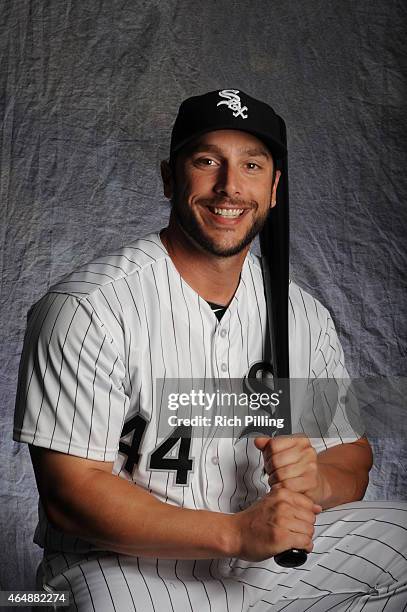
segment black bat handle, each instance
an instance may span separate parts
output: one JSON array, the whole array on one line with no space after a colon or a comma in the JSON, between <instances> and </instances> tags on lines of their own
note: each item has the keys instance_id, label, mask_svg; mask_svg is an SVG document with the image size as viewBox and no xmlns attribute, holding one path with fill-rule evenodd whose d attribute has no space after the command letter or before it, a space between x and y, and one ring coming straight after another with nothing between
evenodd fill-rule
<instances>
[{"instance_id":1,"label":"black bat handle","mask_svg":"<svg viewBox=\"0 0 407 612\"><path fill-rule=\"evenodd\" d=\"M307 552L302 549L289 549L291 550L284 551L274 556L274 561L279 565L283 567L289 568L298 567L304 564L307 560Z\"/></svg>"}]
</instances>

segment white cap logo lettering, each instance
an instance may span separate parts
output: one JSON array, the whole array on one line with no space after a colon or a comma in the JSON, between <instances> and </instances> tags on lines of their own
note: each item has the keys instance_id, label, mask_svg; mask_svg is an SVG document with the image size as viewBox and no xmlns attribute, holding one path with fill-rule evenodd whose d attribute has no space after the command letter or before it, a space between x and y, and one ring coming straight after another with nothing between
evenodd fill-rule
<instances>
[{"instance_id":1,"label":"white cap logo lettering","mask_svg":"<svg viewBox=\"0 0 407 612\"><path fill-rule=\"evenodd\" d=\"M226 105L229 109L233 111L233 116L236 117L240 116L244 119L248 118L248 114L243 113L248 110L248 106L241 106L241 101L239 95L239 90L229 90L223 90L219 91L219 96L227 99L219 102L216 106Z\"/></svg>"}]
</instances>

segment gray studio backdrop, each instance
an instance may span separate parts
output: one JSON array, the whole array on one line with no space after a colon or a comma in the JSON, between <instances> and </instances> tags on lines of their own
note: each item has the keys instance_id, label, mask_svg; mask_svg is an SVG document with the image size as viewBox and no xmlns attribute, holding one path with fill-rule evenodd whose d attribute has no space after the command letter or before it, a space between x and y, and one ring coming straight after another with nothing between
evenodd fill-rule
<instances>
[{"instance_id":1,"label":"gray studio backdrop","mask_svg":"<svg viewBox=\"0 0 407 612\"><path fill-rule=\"evenodd\" d=\"M267 1L117 0L2 0L0 5L1 233L1 285L0 584L2 588L32 587L40 552L31 542L36 519L37 495L27 448L11 441L16 380L27 309L61 276L87 260L166 224L169 210L160 186L159 160L167 155L171 125L180 101L187 96L217 88L239 88L272 104L287 120L289 143L293 277L332 311L353 376L406 376L406 263L405 98L405 2L393 0L303 0ZM407 451L399 435L396 415L377 410L368 421L377 456L367 497L405 499Z\"/></svg>"}]
</instances>

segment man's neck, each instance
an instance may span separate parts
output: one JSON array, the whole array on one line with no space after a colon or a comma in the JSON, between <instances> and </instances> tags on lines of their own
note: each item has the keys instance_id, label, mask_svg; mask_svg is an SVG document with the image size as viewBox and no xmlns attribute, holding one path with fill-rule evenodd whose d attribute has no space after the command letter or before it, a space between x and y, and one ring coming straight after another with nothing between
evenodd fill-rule
<instances>
[{"instance_id":1,"label":"man's neck","mask_svg":"<svg viewBox=\"0 0 407 612\"><path fill-rule=\"evenodd\" d=\"M236 255L228 257L221 257L210 254L193 243L176 224L171 224L161 232L161 239L169 254L174 265L185 282L203 298L207 301L222 305L228 305L236 291L239 283L241 270L249 247Z\"/></svg>"}]
</instances>

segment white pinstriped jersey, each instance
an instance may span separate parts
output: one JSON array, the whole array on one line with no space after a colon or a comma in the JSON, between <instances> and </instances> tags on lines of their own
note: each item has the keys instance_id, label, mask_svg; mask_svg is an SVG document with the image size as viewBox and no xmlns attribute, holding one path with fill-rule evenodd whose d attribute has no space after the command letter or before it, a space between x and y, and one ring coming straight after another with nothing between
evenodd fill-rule
<instances>
[{"instance_id":1,"label":"white pinstriped jersey","mask_svg":"<svg viewBox=\"0 0 407 612\"><path fill-rule=\"evenodd\" d=\"M261 269L258 258L249 253L244 263L238 288L222 319L218 321L210 306L179 275L156 232L109 256L102 257L82 267L58 283L31 309L20 368L13 439L94 460L114 462L113 472L147 489L163 501L187 507L233 512L249 505L268 490L267 477L263 472L262 456L251 440L244 439L235 444L229 438L193 439L189 454L191 462L187 480L179 484L171 470L152 467L151 458L160 443L154 419L160 406L155 383L157 379L180 378L242 378L253 363L263 358L266 339L266 312ZM343 353L328 311L295 283L290 282L290 374L292 378L346 378ZM66 536L49 524L40 504L40 519L34 540L43 547L70 552L85 551L94 548L86 542ZM343 441L352 441L359 438L338 408L330 433L336 432L336 437L311 440L318 451ZM139 460L129 462L126 450L131 444L137 427L141 427L142 438L138 449ZM294 414L293 423L300 417Z\"/></svg>"}]
</instances>

